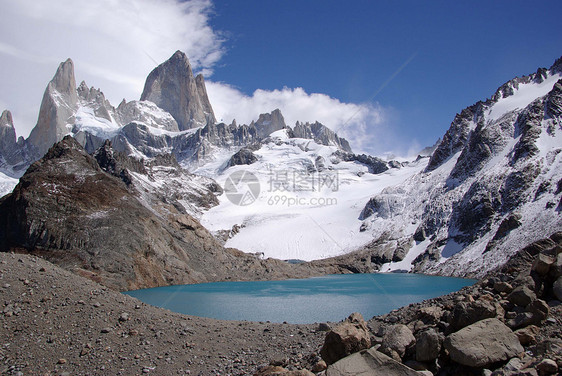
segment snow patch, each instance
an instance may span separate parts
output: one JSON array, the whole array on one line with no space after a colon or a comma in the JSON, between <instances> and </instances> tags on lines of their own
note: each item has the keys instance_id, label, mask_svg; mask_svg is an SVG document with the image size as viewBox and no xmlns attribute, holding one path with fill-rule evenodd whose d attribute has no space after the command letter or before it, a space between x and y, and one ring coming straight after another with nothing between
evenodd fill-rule
<instances>
[{"instance_id":1,"label":"snow patch","mask_svg":"<svg viewBox=\"0 0 562 376\"><path fill-rule=\"evenodd\" d=\"M487 115L488 120L498 120L503 115L507 113L518 109L522 109L526 107L536 99L549 93L557 81L561 78L560 74L548 76L542 83L539 84L532 82L525 84L520 84L518 89L515 89L514 94L505 98L501 98L492 106Z\"/></svg>"}]
</instances>

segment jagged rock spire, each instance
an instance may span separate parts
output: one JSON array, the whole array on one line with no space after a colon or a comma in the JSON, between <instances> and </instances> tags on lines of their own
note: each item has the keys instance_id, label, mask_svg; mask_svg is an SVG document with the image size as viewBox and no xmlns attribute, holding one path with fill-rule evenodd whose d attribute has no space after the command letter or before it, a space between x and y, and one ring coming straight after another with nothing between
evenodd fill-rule
<instances>
[{"instance_id":1,"label":"jagged rock spire","mask_svg":"<svg viewBox=\"0 0 562 376\"><path fill-rule=\"evenodd\" d=\"M161 108L169 112L177 122L180 131L204 125L209 122L214 123L216 120L210 103L207 94L203 78L200 74L197 78L194 78L191 66L187 57L182 51L177 51L170 59L161 64L150 73L146 81L143 92L141 96L141 101L146 100L153 102Z\"/></svg>"},{"instance_id":2,"label":"jagged rock spire","mask_svg":"<svg viewBox=\"0 0 562 376\"><path fill-rule=\"evenodd\" d=\"M260 114L258 119L255 123L256 128L258 133L258 137L263 138L267 137L273 132L285 128L286 126L283 115L282 115L280 109L276 109L270 113L266 113Z\"/></svg>"},{"instance_id":3,"label":"jagged rock spire","mask_svg":"<svg viewBox=\"0 0 562 376\"><path fill-rule=\"evenodd\" d=\"M16 134L11 113L10 111L4 110L0 117L0 156L5 156L11 153L17 147L16 142Z\"/></svg>"},{"instance_id":4,"label":"jagged rock spire","mask_svg":"<svg viewBox=\"0 0 562 376\"><path fill-rule=\"evenodd\" d=\"M78 103L78 97L74 72L74 66L71 59L67 59L66 61L60 64L55 75L48 85L44 93L41 105L37 124L30 134L28 140L37 150L41 157L53 144L61 140L69 131L66 125L77 109Z\"/></svg>"}]
</instances>

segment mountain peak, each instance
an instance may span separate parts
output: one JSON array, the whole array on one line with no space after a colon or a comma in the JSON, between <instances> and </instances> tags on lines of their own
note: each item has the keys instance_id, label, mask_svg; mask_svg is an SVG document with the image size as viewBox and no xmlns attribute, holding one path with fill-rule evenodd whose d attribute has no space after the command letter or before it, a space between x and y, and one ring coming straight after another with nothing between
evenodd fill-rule
<instances>
[{"instance_id":1,"label":"mountain peak","mask_svg":"<svg viewBox=\"0 0 562 376\"><path fill-rule=\"evenodd\" d=\"M13 121L11 113L9 110L4 110L1 115L0 118L0 127L8 127L13 128Z\"/></svg>"},{"instance_id":2,"label":"mountain peak","mask_svg":"<svg viewBox=\"0 0 562 376\"><path fill-rule=\"evenodd\" d=\"M64 62L60 63L60 64L55 75L51 81L51 83L54 87L53 88L60 93L65 94L72 96L76 96L76 82L74 72L74 66L73 61L69 58Z\"/></svg>"},{"instance_id":3,"label":"mountain peak","mask_svg":"<svg viewBox=\"0 0 562 376\"><path fill-rule=\"evenodd\" d=\"M146 81L143 92L140 99L150 101L171 114L177 122L180 131L196 127L205 125L208 121L215 122L214 114L206 92L203 77L194 78L191 66L187 57L184 53L178 50L165 62L156 67L149 75Z\"/></svg>"},{"instance_id":4,"label":"mountain peak","mask_svg":"<svg viewBox=\"0 0 562 376\"><path fill-rule=\"evenodd\" d=\"M258 132L258 137L264 138L268 136L273 132L285 128L286 126L283 116L278 108L269 113L260 114L258 119L255 123L256 128Z\"/></svg>"},{"instance_id":5,"label":"mountain peak","mask_svg":"<svg viewBox=\"0 0 562 376\"><path fill-rule=\"evenodd\" d=\"M562 57L557 58L550 69L551 74L562 73Z\"/></svg>"},{"instance_id":6,"label":"mountain peak","mask_svg":"<svg viewBox=\"0 0 562 376\"><path fill-rule=\"evenodd\" d=\"M190 65L189 60L186 54L183 52L179 50L177 50L171 57L169 60L174 61L179 61L183 62L187 65Z\"/></svg>"},{"instance_id":7,"label":"mountain peak","mask_svg":"<svg viewBox=\"0 0 562 376\"><path fill-rule=\"evenodd\" d=\"M67 124L69 120L74 114L78 106L78 93L76 87L76 82L74 72L74 65L71 59L68 59L60 64L53 78L49 83L44 93L36 126L32 131L28 139L36 148L40 156L44 154L52 145L62 139L69 131Z\"/></svg>"}]
</instances>

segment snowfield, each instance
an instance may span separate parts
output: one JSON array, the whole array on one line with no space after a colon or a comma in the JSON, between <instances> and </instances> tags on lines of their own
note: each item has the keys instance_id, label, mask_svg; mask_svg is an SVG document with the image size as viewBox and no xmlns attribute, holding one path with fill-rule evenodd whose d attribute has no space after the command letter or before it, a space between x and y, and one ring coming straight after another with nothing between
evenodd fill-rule
<instances>
[{"instance_id":1,"label":"snowfield","mask_svg":"<svg viewBox=\"0 0 562 376\"><path fill-rule=\"evenodd\" d=\"M0 173L0 197L2 197L7 194L11 193L17 184L18 183L18 179L12 178L1 172Z\"/></svg>"},{"instance_id":2,"label":"snowfield","mask_svg":"<svg viewBox=\"0 0 562 376\"><path fill-rule=\"evenodd\" d=\"M194 171L212 176L223 186L228 176L237 171L249 171L258 178L260 185L260 194L254 202L245 206L236 205L224 194L219 198L220 204L203 214L200 222L212 232L232 229L239 226L239 230L227 240L226 246L253 253L263 253L265 257L284 259L312 260L345 254L373 240L371 232L360 231L362 222L359 218L361 211L372 195L382 191L387 187L400 184L425 168L427 157L400 169L391 169L379 175L368 174L367 167L359 163L338 161L331 155L338 149L333 146L324 146L307 139L289 139L284 129L271 135L272 140L255 152L259 159L255 164L223 168L227 161L223 160L214 163L215 171L206 166ZM311 170L319 156L324 158L327 169L320 172Z\"/></svg>"}]
</instances>

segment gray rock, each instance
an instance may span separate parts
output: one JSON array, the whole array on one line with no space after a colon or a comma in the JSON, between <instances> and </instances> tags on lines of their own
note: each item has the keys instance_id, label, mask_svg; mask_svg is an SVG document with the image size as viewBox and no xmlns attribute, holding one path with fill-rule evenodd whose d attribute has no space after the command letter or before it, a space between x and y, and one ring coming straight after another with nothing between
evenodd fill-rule
<instances>
[{"instance_id":1,"label":"gray rock","mask_svg":"<svg viewBox=\"0 0 562 376\"><path fill-rule=\"evenodd\" d=\"M531 303L536 298L536 294L526 286L522 285L515 288L506 298L512 303L519 306L524 307Z\"/></svg>"},{"instance_id":2,"label":"gray rock","mask_svg":"<svg viewBox=\"0 0 562 376\"><path fill-rule=\"evenodd\" d=\"M549 309L548 304L544 301L540 299L534 299L529 305L525 307L525 311L519 313L513 318L508 321L507 325L514 329L519 328L530 325L541 325L547 318L549 313Z\"/></svg>"},{"instance_id":3,"label":"gray rock","mask_svg":"<svg viewBox=\"0 0 562 376\"><path fill-rule=\"evenodd\" d=\"M180 131L216 122L206 91L202 77L194 78L191 66L187 57L182 51L176 51L170 59L161 64L150 73L146 80L143 92L140 99L143 101L148 100L170 113L176 121Z\"/></svg>"},{"instance_id":4,"label":"gray rock","mask_svg":"<svg viewBox=\"0 0 562 376\"><path fill-rule=\"evenodd\" d=\"M332 145L337 147L344 152L351 153L351 148L347 140L338 136L337 134L322 124L318 122L312 124L308 123L303 123L297 122L292 132L292 137L301 138L314 139L318 144L325 145Z\"/></svg>"},{"instance_id":5,"label":"gray rock","mask_svg":"<svg viewBox=\"0 0 562 376\"><path fill-rule=\"evenodd\" d=\"M382 353L377 351L373 348L362 351L342 359L328 367L326 371L326 376L354 376L359 375L382 376L420 376L418 372L396 361Z\"/></svg>"},{"instance_id":6,"label":"gray rock","mask_svg":"<svg viewBox=\"0 0 562 376\"><path fill-rule=\"evenodd\" d=\"M22 161L18 152L19 149L16 138L16 132L13 123L12 115L10 111L4 110L0 117L0 169L2 166L2 159L9 165L14 165Z\"/></svg>"},{"instance_id":7,"label":"gray rock","mask_svg":"<svg viewBox=\"0 0 562 376\"><path fill-rule=\"evenodd\" d=\"M513 288L511 284L507 282L506 282L499 281L494 283L494 291L502 293L500 292L508 293L512 292Z\"/></svg>"},{"instance_id":8,"label":"gray rock","mask_svg":"<svg viewBox=\"0 0 562 376\"><path fill-rule=\"evenodd\" d=\"M551 266L554 262L555 260L551 257L547 255L543 254L539 254L535 259L532 266L532 270L536 272L540 275L542 276L546 276L549 272Z\"/></svg>"},{"instance_id":9,"label":"gray rock","mask_svg":"<svg viewBox=\"0 0 562 376\"><path fill-rule=\"evenodd\" d=\"M441 345L439 335L434 329L430 329L420 333L417 338L416 343L415 349L416 353L416 360L421 361L430 361L436 359L439 355L441 349Z\"/></svg>"},{"instance_id":10,"label":"gray rock","mask_svg":"<svg viewBox=\"0 0 562 376\"><path fill-rule=\"evenodd\" d=\"M73 60L69 59L60 64L55 75L48 85L44 93L40 108L37 125L32 130L27 141L31 143L37 149L38 157L44 155L51 146L62 139L69 132L66 126L68 120L73 117L78 105L78 97L74 72Z\"/></svg>"},{"instance_id":11,"label":"gray rock","mask_svg":"<svg viewBox=\"0 0 562 376\"><path fill-rule=\"evenodd\" d=\"M534 325L530 325L528 326L514 331L515 334L518 338L520 343L524 346L535 343L536 341L536 335L540 332L540 328Z\"/></svg>"},{"instance_id":12,"label":"gray rock","mask_svg":"<svg viewBox=\"0 0 562 376\"><path fill-rule=\"evenodd\" d=\"M381 346L381 351L384 353L390 353L388 349L395 351L401 359L405 354L407 349L411 348L415 344L416 340L411 330L406 326L402 324L396 324L389 329L384 336Z\"/></svg>"},{"instance_id":13,"label":"gray rock","mask_svg":"<svg viewBox=\"0 0 562 376\"><path fill-rule=\"evenodd\" d=\"M478 300L471 302L460 302L456 304L451 314L449 321L451 331L455 331L481 320L494 317L496 316L496 307L491 302L483 300Z\"/></svg>"},{"instance_id":14,"label":"gray rock","mask_svg":"<svg viewBox=\"0 0 562 376\"><path fill-rule=\"evenodd\" d=\"M538 371L543 375L554 374L559 371L558 370L558 366L556 362L554 360L550 359L543 359L537 366Z\"/></svg>"},{"instance_id":15,"label":"gray rock","mask_svg":"<svg viewBox=\"0 0 562 376\"><path fill-rule=\"evenodd\" d=\"M329 365L351 354L370 347L371 346L370 337L366 323L361 314L353 313L350 317L326 334L325 340L320 353L323 360Z\"/></svg>"},{"instance_id":16,"label":"gray rock","mask_svg":"<svg viewBox=\"0 0 562 376\"><path fill-rule=\"evenodd\" d=\"M282 129L287 127L286 126L284 119L279 109L276 109L270 113L266 113L260 114L258 120L253 124L257 131L257 136L260 138L265 138L274 132Z\"/></svg>"},{"instance_id":17,"label":"gray rock","mask_svg":"<svg viewBox=\"0 0 562 376\"><path fill-rule=\"evenodd\" d=\"M509 359L519 354L524 351L516 335L504 324L496 318L490 318L478 322L460 330L446 337L444 344L449 353L452 360L460 364L472 367L484 367L491 364Z\"/></svg>"},{"instance_id":18,"label":"gray rock","mask_svg":"<svg viewBox=\"0 0 562 376\"><path fill-rule=\"evenodd\" d=\"M228 163L228 166L245 165L249 165L255 163L258 159L256 156L250 149L246 148L242 148L236 153L231 157Z\"/></svg>"}]
</instances>

